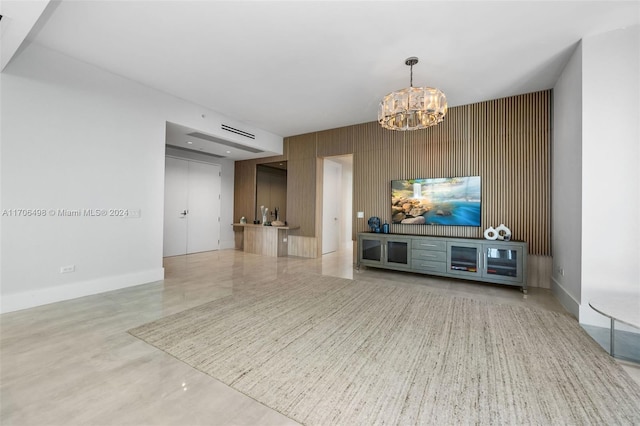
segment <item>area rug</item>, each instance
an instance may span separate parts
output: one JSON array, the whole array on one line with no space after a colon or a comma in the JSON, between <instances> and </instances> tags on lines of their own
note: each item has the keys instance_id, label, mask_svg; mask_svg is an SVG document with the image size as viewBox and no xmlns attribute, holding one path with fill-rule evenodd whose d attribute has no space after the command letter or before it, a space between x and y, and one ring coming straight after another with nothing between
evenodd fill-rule
<instances>
[{"instance_id":1,"label":"area rug","mask_svg":"<svg viewBox=\"0 0 640 426\"><path fill-rule=\"evenodd\" d=\"M264 285L264 291L245 291L181 312L130 330L131 334L304 425L337 425L564 424L640 424L640 387L567 315L536 309L437 294L422 288L317 276L290 277Z\"/></svg>"}]
</instances>

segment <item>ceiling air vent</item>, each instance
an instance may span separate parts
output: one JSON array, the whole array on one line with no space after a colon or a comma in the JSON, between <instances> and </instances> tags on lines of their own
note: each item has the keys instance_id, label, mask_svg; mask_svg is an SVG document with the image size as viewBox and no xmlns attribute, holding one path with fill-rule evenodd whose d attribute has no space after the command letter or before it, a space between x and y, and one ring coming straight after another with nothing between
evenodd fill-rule
<instances>
[{"instance_id":1,"label":"ceiling air vent","mask_svg":"<svg viewBox=\"0 0 640 426\"><path fill-rule=\"evenodd\" d=\"M224 130L243 136L251 139L255 139L255 135L242 130L241 130L222 124L220 129Z\"/></svg>"}]
</instances>

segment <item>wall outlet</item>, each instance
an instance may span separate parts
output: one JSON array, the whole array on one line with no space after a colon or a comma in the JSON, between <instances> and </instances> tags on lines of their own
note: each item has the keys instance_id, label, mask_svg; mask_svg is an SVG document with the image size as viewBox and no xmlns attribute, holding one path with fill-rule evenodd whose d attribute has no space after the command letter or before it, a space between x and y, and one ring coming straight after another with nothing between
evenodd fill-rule
<instances>
[{"instance_id":1,"label":"wall outlet","mask_svg":"<svg viewBox=\"0 0 640 426\"><path fill-rule=\"evenodd\" d=\"M75 272L75 265L66 265L68 266L64 266L60 267L60 273L68 273Z\"/></svg>"},{"instance_id":2,"label":"wall outlet","mask_svg":"<svg viewBox=\"0 0 640 426\"><path fill-rule=\"evenodd\" d=\"M285 243L289 240L287 238L283 238L283 242Z\"/></svg>"}]
</instances>

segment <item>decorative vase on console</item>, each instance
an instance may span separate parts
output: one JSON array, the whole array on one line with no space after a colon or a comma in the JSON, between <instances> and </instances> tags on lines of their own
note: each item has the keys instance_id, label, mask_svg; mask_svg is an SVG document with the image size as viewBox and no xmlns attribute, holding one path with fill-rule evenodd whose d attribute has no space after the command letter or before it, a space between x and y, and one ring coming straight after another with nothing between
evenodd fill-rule
<instances>
[{"instance_id":1,"label":"decorative vase on console","mask_svg":"<svg viewBox=\"0 0 640 426\"><path fill-rule=\"evenodd\" d=\"M508 227L503 224L500 224L496 229L495 227L495 231L497 235L497 239L506 241L510 241L511 237L511 231Z\"/></svg>"},{"instance_id":2,"label":"decorative vase on console","mask_svg":"<svg viewBox=\"0 0 640 426\"><path fill-rule=\"evenodd\" d=\"M490 240L495 240L498 238L498 234L495 229L491 226L484 231L484 235L485 239Z\"/></svg>"},{"instance_id":3,"label":"decorative vase on console","mask_svg":"<svg viewBox=\"0 0 640 426\"><path fill-rule=\"evenodd\" d=\"M262 218L262 222L263 226L266 224L267 220L268 207L266 208L263 206L259 207L261 208Z\"/></svg>"}]
</instances>

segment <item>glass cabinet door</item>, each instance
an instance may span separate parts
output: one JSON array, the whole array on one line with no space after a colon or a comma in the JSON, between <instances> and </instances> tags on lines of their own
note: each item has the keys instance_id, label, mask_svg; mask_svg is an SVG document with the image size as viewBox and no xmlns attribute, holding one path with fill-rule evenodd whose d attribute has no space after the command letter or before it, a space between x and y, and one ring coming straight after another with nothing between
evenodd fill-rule
<instances>
[{"instance_id":1,"label":"glass cabinet door","mask_svg":"<svg viewBox=\"0 0 640 426\"><path fill-rule=\"evenodd\" d=\"M361 252L362 260L366 260L380 262L382 261L382 241L378 239L364 239L363 237L362 242Z\"/></svg>"},{"instance_id":2,"label":"glass cabinet door","mask_svg":"<svg viewBox=\"0 0 640 426\"><path fill-rule=\"evenodd\" d=\"M485 244L484 251L484 275L495 279L518 282L522 280L522 273L523 269L522 264L522 248L507 245L501 246L492 246L489 244Z\"/></svg>"},{"instance_id":3,"label":"glass cabinet door","mask_svg":"<svg viewBox=\"0 0 640 426\"><path fill-rule=\"evenodd\" d=\"M515 250L494 248L486 248L486 273L489 275L498 275L515 277L517 274L517 251Z\"/></svg>"},{"instance_id":4,"label":"glass cabinet door","mask_svg":"<svg viewBox=\"0 0 640 426\"><path fill-rule=\"evenodd\" d=\"M448 243L448 251L447 256L449 273L459 275L480 275L481 271L480 259L481 245L472 243Z\"/></svg>"},{"instance_id":5,"label":"glass cabinet door","mask_svg":"<svg viewBox=\"0 0 640 426\"><path fill-rule=\"evenodd\" d=\"M409 265L409 260L408 252L409 242L407 241L391 241L387 241L387 263L391 263L403 265Z\"/></svg>"}]
</instances>

